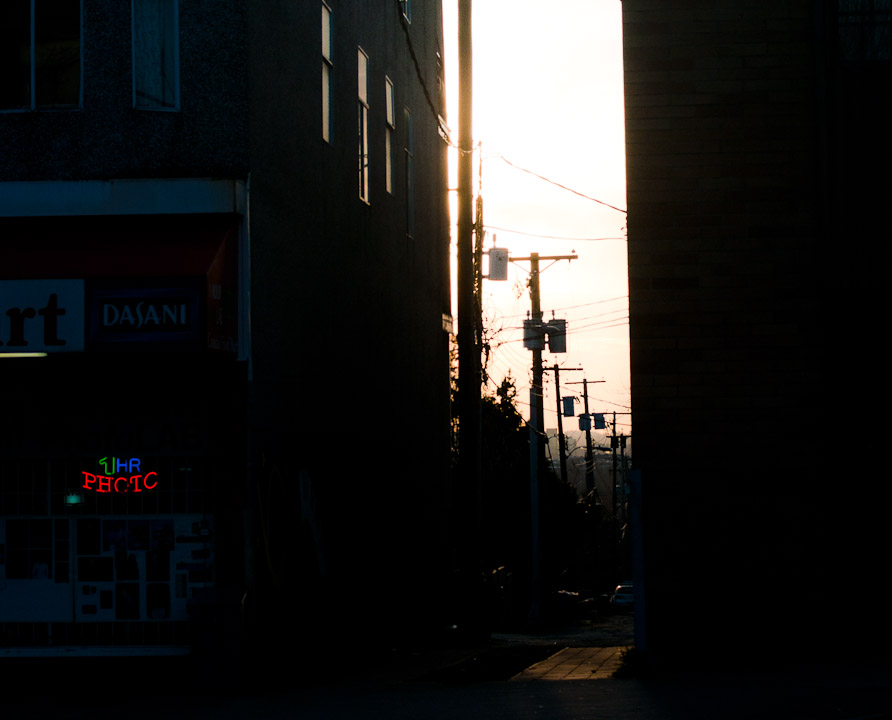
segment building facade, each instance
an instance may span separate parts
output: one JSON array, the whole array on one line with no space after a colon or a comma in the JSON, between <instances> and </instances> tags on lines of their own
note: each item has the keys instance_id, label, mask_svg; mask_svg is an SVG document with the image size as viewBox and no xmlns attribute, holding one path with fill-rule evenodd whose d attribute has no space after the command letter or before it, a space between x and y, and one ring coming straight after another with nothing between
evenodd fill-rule
<instances>
[{"instance_id":1,"label":"building facade","mask_svg":"<svg viewBox=\"0 0 892 720\"><path fill-rule=\"evenodd\" d=\"M7 70L0 85L0 354L10 411L4 415L0 477L0 647L37 653L59 646L168 649L223 648L325 626L350 591L381 583L359 614L386 606L396 624L395 588L438 578L445 547L449 436L448 343L443 314L449 313L448 220L442 74L442 25L439 1L294 3L67 0L16 0L0 10L0 55Z\"/></svg>"},{"instance_id":2,"label":"building facade","mask_svg":"<svg viewBox=\"0 0 892 720\"><path fill-rule=\"evenodd\" d=\"M888 633L879 568L889 544L874 470L880 438L868 411L881 379L875 347L883 282L870 256L890 232L882 198L888 187L875 172L890 160L890 4L848 1L746 2L739 1L662 3L652 0L624 0L623 9L627 159L632 397L636 447L634 464L640 474L643 550L639 643L656 658L707 650L710 657L760 650L768 639L788 653L809 653L819 646L869 646ZM847 612L846 588L858 585L858 611Z\"/></svg>"}]
</instances>

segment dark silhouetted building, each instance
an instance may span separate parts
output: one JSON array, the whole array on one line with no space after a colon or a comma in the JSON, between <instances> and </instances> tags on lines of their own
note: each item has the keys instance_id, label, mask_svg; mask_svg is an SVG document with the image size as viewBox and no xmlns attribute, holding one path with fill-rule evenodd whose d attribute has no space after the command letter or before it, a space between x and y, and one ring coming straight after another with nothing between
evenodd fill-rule
<instances>
[{"instance_id":1,"label":"dark silhouetted building","mask_svg":"<svg viewBox=\"0 0 892 720\"><path fill-rule=\"evenodd\" d=\"M636 466L642 486L643 598L638 620L645 650L660 660L693 654L708 658L767 652L777 658L834 648L878 649L889 639L888 592L883 575L890 543L882 480L883 445L877 421L886 382L880 359L884 274L878 251L889 239L888 201L892 94L889 3L853 1L625 0L623 6L632 391Z\"/></svg>"},{"instance_id":2,"label":"dark silhouetted building","mask_svg":"<svg viewBox=\"0 0 892 720\"><path fill-rule=\"evenodd\" d=\"M0 647L42 651L55 646L237 650L240 643L310 639L345 624L363 623L368 638L436 626L435 590L447 566L450 423L448 368L449 238L440 0L188 3L177 0L13 0L0 7L0 371L4 400L0 431Z\"/></svg>"}]
</instances>

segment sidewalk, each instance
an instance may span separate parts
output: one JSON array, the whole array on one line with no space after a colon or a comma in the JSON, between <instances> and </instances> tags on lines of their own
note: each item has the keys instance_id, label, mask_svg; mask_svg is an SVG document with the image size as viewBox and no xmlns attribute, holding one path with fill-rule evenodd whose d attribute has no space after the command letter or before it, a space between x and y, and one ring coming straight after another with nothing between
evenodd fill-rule
<instances>
[{"instance_id":1,"label":"sidewalk","mask_svg":"<svg viewBox=\"0 0 892 720\"><path fill-rule=\"evenodd\" d=\"M610 680L622 665L622 655L625 648L619 647L579 647L562 649L550 657L527 668L511 678L511 681L525 682L534 680L551 681L576 680Z\"/></svg>"},{"instance_id":2,"label":"sidewalk","mask_svg":"<svg viewBox=\"0 0 892 720\"><path fill-rule=\"evenodd\" d=\"M870 666L857 667L832 662L825 665L769 671L679 673L651 679L549 679L550 671L535 679L524 671L509 680L478 682L447 682L421 678L372 682L362 679L344 683L334 676L329 684L233 697L161 698L124 706L103 707L75 717L93 720L111 720L125 714L131 720L150 720L162 715L167 720L222 720L242 718L324 720L668 720L892 720L892 678L888 667ZM597 652L578 652L575 659L595 658ZM572 654L561 650L557 655L568 659ZM73 717L55 713L56 718Z\"/></svg>"},{"instance_id":3,"label":"sidewalk","mask_svg":"<svg viewBox=\"0 0 892 720\"><path fill-rule=\"evenodd\" d=\"M60 693L60 685L76 667L58 662L39 666L17 679L22 688L31 687L32 697L10 702L8 693L0 694L0 717L111 720L125 716L130 720L239 720L243 718L324 720L582 720L892 720L892 661L859 662L852 657L818 657L814 662L783 667L775 661L777 648L764 646L765 667L749 667L738 670L666 670L652 676L612 676L623 658L621 645L594 645L599 636L589 630L550 635L498 636L482 647L387 652L378 656L366 654L360 644L331 647L308 663L313 672L302 674L299 648L283 648L274 660L284 670L278 681L262 687L240 688L221 675L206 672L200 681L194 667L163 659L86 663L77 662L84 676ZM178 676L185 691L176 692L171 681ZM17 680L9 675L0 680L6 689ZM601 639L616 640L621 634L601 634Z\"/></svg>"}]
</instances>

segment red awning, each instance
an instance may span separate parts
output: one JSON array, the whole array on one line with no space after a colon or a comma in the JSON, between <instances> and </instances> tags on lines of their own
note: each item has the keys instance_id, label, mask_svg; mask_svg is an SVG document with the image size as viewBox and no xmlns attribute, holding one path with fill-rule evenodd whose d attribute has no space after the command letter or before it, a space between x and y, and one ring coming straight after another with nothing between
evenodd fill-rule
<instances>
[{"instance_id":1,"label":"red awning","mask_svg":"<svg viewBox=\"0 0 892 720\"><path fill-rule=\"evenodd\" d=\"M240 218L234 215L198 214L194 215L167 215L98 217L0 218L0 279L139 277L194 277L207 275L224 241L236 239Z\"/></svg>"}]
</instances>

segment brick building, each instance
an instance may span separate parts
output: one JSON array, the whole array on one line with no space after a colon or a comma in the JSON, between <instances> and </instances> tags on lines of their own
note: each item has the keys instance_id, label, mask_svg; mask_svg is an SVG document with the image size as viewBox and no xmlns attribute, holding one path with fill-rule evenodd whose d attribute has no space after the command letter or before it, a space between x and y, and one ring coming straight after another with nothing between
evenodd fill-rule
<instances>
[{"instance_id":1,"label":"brick building","mask_svg":"<svg viewBox=\"0 0 892 720\"><path fill-rule=\"evenodd\" d=\"M843 0L778 2L624 0L623 9L627 157L632 401L635 420L636 465L642 486L643 596L638 618L641 644L658 659L705 649L730 654L762 649L767 640L784 652L805 652L818 646L871 646L888 631L879 572L889 545L877 479L881 446L872 411L882 375L875 355L883 277L872 256L890 235L882 170L890 161L890 5Z\"/></svg>"},{"instance_id":2,"label":"brick building","mask_svg":"<svg viewBox=\"0 0 892 720\"><path fill-rule=\"evenodd\" d=\"M292 3L71 0L13 0L0 8L0 349L6 408L0 426L0 647L40 653L57 646L180 649L212 646L235 650L246 631L256 641L323 628L348 602L355 617L376 616L382 632L413 625L405 588L436 581L445 553L449 444L448 340L443 315L449 312L448 226L442 73L440 0Z\"/></svg>"}]
</instances>

